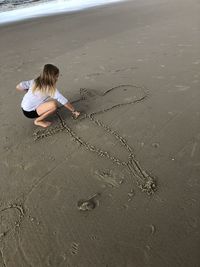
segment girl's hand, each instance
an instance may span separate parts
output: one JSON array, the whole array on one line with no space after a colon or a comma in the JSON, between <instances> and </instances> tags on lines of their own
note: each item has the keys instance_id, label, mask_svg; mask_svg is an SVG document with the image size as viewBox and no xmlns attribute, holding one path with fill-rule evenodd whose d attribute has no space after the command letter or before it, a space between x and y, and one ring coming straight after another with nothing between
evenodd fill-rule
<instances>
[{"instance_id":1,"label":"girl's hand","mask_svg":"<svg viewBox=\"0 0 200 267\"><path fill-rule=\"evenodd\" d=\"M80 116L80 112L76 111L73 111L72 113L76 119Z\"/></svg>"}]
</instances>

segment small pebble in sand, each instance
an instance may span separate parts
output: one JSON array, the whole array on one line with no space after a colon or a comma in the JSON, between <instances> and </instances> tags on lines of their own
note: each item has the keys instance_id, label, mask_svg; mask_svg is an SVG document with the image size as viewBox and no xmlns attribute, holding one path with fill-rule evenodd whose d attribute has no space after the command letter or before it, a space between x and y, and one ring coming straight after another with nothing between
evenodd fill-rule
<instances>
[{"instance_id":1,"label":"small pebble in sand","mask_svg":"<svg viewBox=\"0 0 200 267\"><path fill-rule=\"evenodd\" d=\"M154 148L158 148L160 146L159 143L152 143L152 145Z\"/></svg>"}]
</instances>

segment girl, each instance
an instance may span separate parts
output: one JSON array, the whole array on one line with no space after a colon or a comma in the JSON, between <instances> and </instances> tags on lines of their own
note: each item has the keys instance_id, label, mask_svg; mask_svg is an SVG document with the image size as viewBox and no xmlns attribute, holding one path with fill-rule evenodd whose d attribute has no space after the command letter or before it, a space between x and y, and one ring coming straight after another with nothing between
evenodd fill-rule
<instances>
[{"instance_id":1,"label":"girl","mask_svg":"<svg viewBox=\"0 0 200 267\"><path fill-rule=\"evenodd\" d=\"M76 119L80 114L80 112L76 111L66 98L57 90L56 85L59 75L59 69L55 66L51 64L46 64L43 69L43 71L40 76L35 79L36 80L23 81L16 86L16 89L20 91L27 91L21 103L21 107L23 112L26 117L34 119L34 124L43 127L47 127L51 125L51 122L45 120L48 116L55 112L57 108L56 100L63 105L69 110L70 110Z\"/></svg>"}]
</instances>

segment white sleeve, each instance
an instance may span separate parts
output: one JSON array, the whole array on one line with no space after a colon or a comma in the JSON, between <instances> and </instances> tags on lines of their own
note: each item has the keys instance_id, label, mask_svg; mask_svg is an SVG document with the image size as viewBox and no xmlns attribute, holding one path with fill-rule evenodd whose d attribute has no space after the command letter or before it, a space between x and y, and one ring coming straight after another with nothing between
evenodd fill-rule
<instances>
[{"instance_id":1,"label":"white sleeve","mask_svg":"<svg viewBox=\"0 0 200 267\"><path fill-rule=\"evenodd\" d=\"M29 90L32 85L34 80L30 80L26 81L19 82L21 83L19 84L22 89L25 90Z\"/></svg>"},{"instance_id":2,"label":"white sleeve","mask_svg":"<svg viewBox=\"0 0 200 267\"><path fill-rule=\"evenodd\" d=\"M68 102L69 102L67 98L65 98L56 88L55 94L53 98L57 100L57 101L63 105L64 105Z\"/></svg>"}]
</instances>

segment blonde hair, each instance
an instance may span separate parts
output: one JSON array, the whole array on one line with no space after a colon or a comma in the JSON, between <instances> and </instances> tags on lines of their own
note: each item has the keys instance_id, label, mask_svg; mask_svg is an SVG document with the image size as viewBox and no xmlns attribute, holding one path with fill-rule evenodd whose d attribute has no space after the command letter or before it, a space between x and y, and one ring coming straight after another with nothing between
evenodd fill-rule
<instances>
[{"instance_id":1,"label":"blonde hair","mask_svg":"<svg viewBox=\"0 0 200 267\"><path fill-rule=\"evenodd\" d=\"M45 64L42 72L39 77L38 77L34 80L34 84L32 90L33 93L37 91L41 92L42 94L51 96L52 97L54 96L56 89L56 84L58 77L59 73L59 69L55 66L51 64Z\"/></svg>"}]
</instances>

